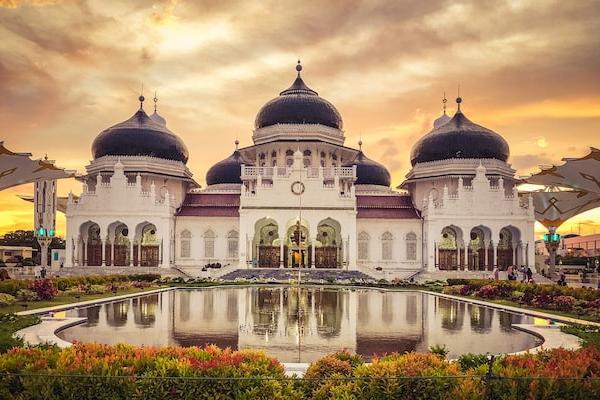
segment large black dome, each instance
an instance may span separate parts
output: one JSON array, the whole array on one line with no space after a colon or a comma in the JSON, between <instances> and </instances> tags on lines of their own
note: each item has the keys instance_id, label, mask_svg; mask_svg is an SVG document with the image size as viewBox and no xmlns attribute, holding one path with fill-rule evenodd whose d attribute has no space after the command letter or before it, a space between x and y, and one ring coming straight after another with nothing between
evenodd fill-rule
<instances>
[{"instance_id":1,"label":"large black dome","mask_svg":"<svg viewBox=\"0 0 600 400\"><path fill-rule=\"evenodd\" d=\"M411 153L411 162L413 166L418 163L455 158L496 159L507 162L509 155L509 146L503 137L491 130L471 122L459 109L452 119L423 136L413 147Z\"/></svg>"},{"instance_id":2,"label":"large black dome","mask_svg":"<svg viewBox=\"0 0 600 400\"><path fill-rule=\"evenodd\" d=\"M255 122L255 128L261 128L278 124L319 124L338 129L342 129L343 125L342 117L336 108L329 102L319 96L317 92L309 88L303 81L300 74L302 68L299 63L297 67L298 74L297 78L289 88L280 93L280 96L273 99L264 105L258 112Z\"/></svg>"},{"instance_id":3,"label":"large black dome","mask_svg":"<svg viewBox=\"0 0 600 400\"><path fill-rule=\"evenodd\" d=\"M168 129L165 125L152 119L140 108L131 118L125 121L104 130L96 137L92 145L92 154L95 159L106 155L117 156L147 156L178 161L186 163L188 159L188 151L182 140Z\"/></svg>"},{"instance_id":4,"label":"large black dome","mask_svg":"<svg viewBox=\"0 0 600 400\"><path fill-rule=\"evenodd\" d=\"M229 157L213 165L208 171L206 175L206 181L207 185L224 184L241 184L241 166L244 162L239 151L236 149Z\"/></svg>"},{"instance_id":5,"label":"large black dome","mask_svg":"<svg viewBox=\"0 0 600 400\"><path fill-rule=\"evenodd\" d=\"M345 164L344 166L348 167L356 165L356 169L357 179L355 184L360 185L376 185L389 187L391 182L390 174L384 166L366 157L361 149L352 162Z\"/></svg>"}]
</instances>

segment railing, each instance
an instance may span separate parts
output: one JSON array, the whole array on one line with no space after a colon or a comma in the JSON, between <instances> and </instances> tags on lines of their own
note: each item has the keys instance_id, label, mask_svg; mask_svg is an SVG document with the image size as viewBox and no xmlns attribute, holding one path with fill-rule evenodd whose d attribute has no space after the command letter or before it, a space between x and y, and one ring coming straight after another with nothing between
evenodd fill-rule
<instances>
[{"instance_id":1,"label":"railing","mask_svg":"<svg viewBox=\"0 0 600 400\"><path fill-rule=\"evenodd\" d=\"M242 178L251 178L258 177L270 179L274 176L284 177L290 175L292 171L292 167L266 167L244 166L242 170ZM318 167L306 167L308 178L318 178L322 172L323 179L332 179L336 176L343 178L351 178L355 177L354 167L328 167L324 168Z\"/></svg>"},{"instance_id":2,"label":"railing","mask_svg":"<svg viewBox=\"0 0 600 400\"><path fill-rule=\"evenodd\" d=\"M14 373L0 372L0 392L8 396L1 398L54 399L75 398L79 399L170 398L187 399L239 398L287 398L292 393L303 394L302 398L313 398L321 392L327 393L333 389L344 398L364 399L383 398L424 400L428 399L473 398L489 400L494 399L589 399L596 398L600 390L600 377L572 377L498 376L489 371L484 374L446 376L442 375L428 376L385 375L363 376L336 374L329 376L313 374L309 377L286 376L277 373L261 376L246 375L231 377L229 371L212 373L219 376L194 375L182 376L163 376L126 374L134 367L123 368L123 375L97 375L90 373L78 373L68 374L25 372Z\"/></svg>"}]
</instances>

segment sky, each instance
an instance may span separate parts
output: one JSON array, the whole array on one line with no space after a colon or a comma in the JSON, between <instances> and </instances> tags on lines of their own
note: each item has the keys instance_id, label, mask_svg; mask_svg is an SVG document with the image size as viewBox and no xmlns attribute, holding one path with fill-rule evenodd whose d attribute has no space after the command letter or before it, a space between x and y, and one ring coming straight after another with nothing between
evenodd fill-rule
<instances>
[{"instance_id":1,"label":"sky","mask_svg":"<svg viewBox=\"0 0 600 400\"><path fill-rule=\"evenodd\" d=\"M343 118L347 146L355 147L361 137L366 155L384 164L391 171L393 187L399 185L410 168L409 155L412 145L431 128L432 121L441 114L441 100L445 91L451 115L459 84L463 112L473 121L499 133L510 143L510 162L520 176L537 171L540 165L560 164L562 157L583 157L591 146L599 147L600 107L600 1L439 0L417 1L194 1L104 0L100 1L0 0L0 140L12 151L33 153L38 159L46 154L60 166L83 173L91 158L91 142L101 130L129 118L139 106L137 99L142 89L149 100L157 90L160 112L167 120L168 127L182 138L190 151L188 166L202 185L207 169L233 151L236 137L242 146L250 145L254 119L259 108L293 82L297 59L302 60L304 81L337 107ZM16 197L17 193L32 194L31 184L0 192L0 232L32 228L32 206ZM562 232L600 233L600 208L565 222ZM73 180L59 181L59 194L80 193L81 185ZM64 234L65 217L60 214L57 221L58 234Z\"/></svg>"}]
</instances>

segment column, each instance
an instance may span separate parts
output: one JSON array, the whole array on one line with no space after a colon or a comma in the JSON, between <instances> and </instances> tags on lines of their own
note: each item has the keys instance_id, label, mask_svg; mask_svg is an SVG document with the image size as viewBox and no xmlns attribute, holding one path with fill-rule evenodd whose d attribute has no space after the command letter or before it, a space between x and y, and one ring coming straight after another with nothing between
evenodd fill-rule
<instances>
[{"instance_id":1,"label":"column","mask_svg":"<svg viewBox=\"0 0 600 400\"><path fill-rule=\"evenodd\" d=\"M283 268L284 266L284 240L281 234L279 235L280 239L280 261L279 259L280 264L280 268Z\"/></svg>"},{"instance_id":2,"label":"column","mask_svg":"<svg viewBox=\"0 0 600 400\"><path fill-rule=\"evenodd\" d=\"M141 266L141 239L137 244L137 266Z\"/></svg>"},{"instance_id":3,"label":"column","mask_svg":"<svg viewBox=\"0 0 600 400\"><path fill-rule=\"evenodd\" d=\"M464 244L464 269L467 270L469 269L468 258L468 245L466 244Z\"/></svg>"},{"instance_id":4,"label":"column","mask_svg":"<svg viewBox=\"0 0 600 400\"><path fill-rule=\"evenodd\" d=\"M163 240L161 240L159 244L159 260L158 266L162 266L163 262L162 256L163 246ZM167 265L169 264L168 262Z\"/></svg>"},{"instance_id":5,"label":"column","mask_svg":"<svg viewBox=\"0 0 600 400\"><path fill-rule=\"evenodd\" d=\"M496 245L492 242L491 244L492 248L492 254L493 258L492 263L492 267L496 267L497 265L497 250L498 250Z\"/></svg>"},{"instance_id":6,"label":"column","mask_svg":"<svg viewBox=\"0 0 600 400\"><path fill-rule=\"evenodd\" d=\"M109 263L113 266L115 266L114 253L114 240L110 242L111 252L111 263Z\"/></svg>"},{"instance_id":7,"label":"column","mask_svg":"<svg viewBox=\"0 0 600 400\"><path fill-rule=\"evenodd\" d=\"M74 248L74 254L75 252L73 263L74 266L77 267L80 265L80 259L81 249L80 251L81 243L81 239L79 235L76 238L76 240Z\"/></svg>"},{"instance_id":8,"label":"column","mask_svg":"<svg viewBox=\"0 0 600 400\"><path fill-rule=\"evenodd\" d=\"M101 266L104 267L106 266L105 251L106 239L102 239L101 242Z\"/></svg>"},{"instance_id":9,"label":"column","mask_svg":"<svg viewBox=\"0 0 600 400\"><path fill-rule=\"evenodd\" d=\"M485 270L489 270L489 261L488 257L489 247L489 242L485 241L484 242L484 268Z\"/></svg>"},{"instance_id":10,"label":"column","mask_svg":"<svg viewBox=\"0 0 600 400\"><path fill-rule=\"evenodd\" d=\"M434 242L435 255L434 258L434 269L438 269L439 270L441 265L440 260L439 246L438 246L437 242Z\"/></svg>"},{"instance_id":11,"label":"column","mask_svg":"<svg viewBox=\"0 0 600 400\"><path fill-rule=\"evenodd\" d=\"M83 258L83 266L88 266L88 262L87 257L88 256L87 251L87 240L84 239L83 242L83 252L82 250Z\"/></svg>"},{"instance_id":12,"label":"column","mask_svg":"<svg viewBox=\"0 0 600 400\"><path fill-rule=\"evenodd\" d=\"M521 251L521 263L525 265L527 267L529 267L529 261L527 255L527 247L524 242L522 242L520 243Z\"/></svg>"},{"instance_id":13,"label":"column","mask_svg":"<svg viewBox=\"0 0 600 400\"><path fill-rule=\"evenodd\" d=\"M133 259L134 252L133 254L134 248L133 250L134 241L132 240L129 241L130 248L129 255L130 255L129 266L132 267L134 266Z\"/></svg>"},{"instance_id":14,"label":"column","mask_svg":"<svg viewBox=\"0 0 600 400\"><path fill-rule=\"evenodd\" d=\"M513 243L513 262L512 264L516 266L520 266L521 263L517 262L519 261L517 257L518 253L518 243Z\"/></svg>"},{"instance_id":15,"label":"column","mask_svg":"<svg viewBox=\"0 0 600 400\"><path fill-rule=\"evenodd\" d=\"M456 270L460 270L461 258L461 254L460 250L461 246L457 239L456 242L456 248L457 246L456 252L457 250L456 259Z\"/></svg>"},{"instance_id":16,"label":"column","mask_svg":"<svg viewBox=\"0 0 600 400\"><path fill-rule=\"evenodd\" d=\"M311 240L310 253L311 262L309 266L309 268L315 268L315 240Z\"/></svg>"}]
</instances>

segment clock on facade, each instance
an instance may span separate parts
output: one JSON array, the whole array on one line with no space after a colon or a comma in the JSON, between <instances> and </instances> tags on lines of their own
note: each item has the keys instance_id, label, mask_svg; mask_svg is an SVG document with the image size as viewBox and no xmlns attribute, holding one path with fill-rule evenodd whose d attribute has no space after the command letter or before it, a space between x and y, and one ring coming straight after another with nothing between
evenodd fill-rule
<instances>
[{"instance_id":1,"label":"clock on facade","mask_svg":"<svg viewBox=\"0 0 600 400\"><path fill-rule=\"evenodd\" d=\"M303 194L305 190L305 186L302 182L298 181L296 181L292 183L291 188L292 193L299 195Z\"/></svg>"}]
</instances>

